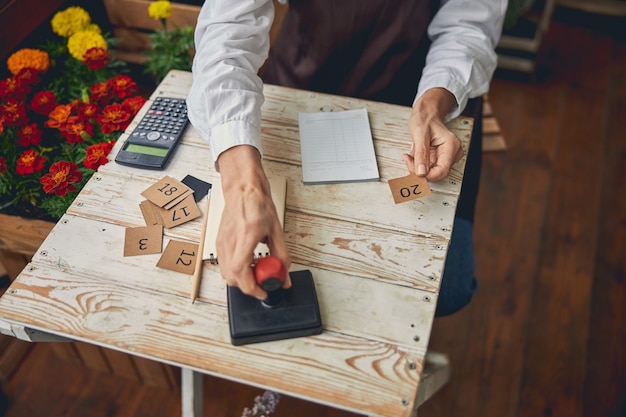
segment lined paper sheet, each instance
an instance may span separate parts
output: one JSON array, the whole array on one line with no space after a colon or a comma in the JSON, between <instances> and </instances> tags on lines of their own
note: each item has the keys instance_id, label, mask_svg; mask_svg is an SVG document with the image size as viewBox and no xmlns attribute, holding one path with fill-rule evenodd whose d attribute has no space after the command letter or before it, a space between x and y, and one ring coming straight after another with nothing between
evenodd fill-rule
<instances>
[{"instance_id":1,"label":"lined paper sheet","mask_svg":"<svg viewBox=\"0 0 626 417\"><path fill-rule=\"evenodd\" d=\"M363 181L372 181L380 179L377 165L368 117L366 109L334 112L304 113L299 113L299 123L303 178L304 184Z\"/></svg>"}]
</instances>

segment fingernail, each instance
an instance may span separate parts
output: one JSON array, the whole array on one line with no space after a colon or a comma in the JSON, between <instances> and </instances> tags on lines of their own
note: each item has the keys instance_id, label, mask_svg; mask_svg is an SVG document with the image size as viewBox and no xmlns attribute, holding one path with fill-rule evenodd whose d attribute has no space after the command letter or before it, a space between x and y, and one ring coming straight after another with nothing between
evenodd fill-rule
<instances>
[{"instance_id":1,"label":"fingernail","mask_svg":"<svg viewBox=\"0 0 626 417\"><path fill-rule=\"evenodd\" d=\"M419 166L418 164L417 174L421 176L426 175L427 172L426 167L424 164L420 164Z\"/></svg>"}]
</instances>

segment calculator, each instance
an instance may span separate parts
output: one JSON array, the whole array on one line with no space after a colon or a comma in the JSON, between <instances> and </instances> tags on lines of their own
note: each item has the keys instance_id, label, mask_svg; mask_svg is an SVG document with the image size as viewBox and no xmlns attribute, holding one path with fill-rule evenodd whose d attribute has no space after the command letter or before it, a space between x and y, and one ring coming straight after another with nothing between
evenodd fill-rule
<instances>
[{"instance_id":1,"label":"calculator","mask_svg":"<svg viewBox=\"0 0 626 417\"><path fill-rule=\"evenodd\" d=\"M128 138L114 160L120 164L140 168L158 170L164 169L174 152L176 146L180 141L189 122L185 99L168 97L157 97Z\"/></svg>"}]
</instances>

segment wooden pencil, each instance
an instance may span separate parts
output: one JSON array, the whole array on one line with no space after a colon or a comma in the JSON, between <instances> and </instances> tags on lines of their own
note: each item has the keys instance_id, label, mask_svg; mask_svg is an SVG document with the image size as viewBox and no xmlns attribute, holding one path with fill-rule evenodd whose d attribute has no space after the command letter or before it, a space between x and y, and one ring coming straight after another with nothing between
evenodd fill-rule
<instances>
[{"instance_id":1,"label":"wooden pencil","mask_svg":"<svg viewBox=\"0 0 626 417\"><path fill-rule=\"evenodd\" d=\"M198 296L201 282L202 278L203 266L203 256L204 246L206 235L206 229L207 227L210 202L210 194L208 194L207 199L205 212L199 244L195 267L192 284L191 294L190 295L191 301L193 304Z\"/></svg>"}]
</instances>

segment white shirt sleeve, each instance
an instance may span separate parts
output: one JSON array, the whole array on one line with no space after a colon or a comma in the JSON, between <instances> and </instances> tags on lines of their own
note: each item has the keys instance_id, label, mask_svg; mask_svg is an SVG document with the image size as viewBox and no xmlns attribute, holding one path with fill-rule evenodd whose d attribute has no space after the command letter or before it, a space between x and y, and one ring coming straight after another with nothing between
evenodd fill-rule
<instances>
[{"instance_id":1,"label":"white shirt sleeve","mask_svg":"<svg viewBox=\"0 0 626 417\"><path fill-rule=\"evenodd\" d=\"M196 51L192 68L193 83L188 96L187 102L190 121L203 137L209 141L214 162L223 151L244 143L254 146L261 152L260 130L261 108L263 103L262 82L257 73L267 57L269 50L269 32L274 16L274 8L272 0L211 0L205 2L198 17L195 33L195 41Z\"/></svg>"},{"instance_id":2,"label":"white shirt sleeve","mask_svg":"<svg viewBox=\"0 0 626 417\"><path fill-rule=\"evenodd\" d=\"M269 54L269 32L274 16L274 6L272 0L211 0L204 2L197 22L195 35L196 51L193 66L193 82L187 101L189 118L196 129L209 141L213 160L217 161L218 156L227 149L242 144L250 144L262 152L260 135L261 107L263 103L262 82L257 73ZM486 93L498 59L493 49L499 40L508 0L441 0L441 6L428 28L428 34L432 42L418 87L416 99L430 88L443 87L453 93L459 105L448 115L447 119L458 116L467 103L468 98L477 97Z\"/></svg>"},{"instance_id":3,"label":"white shirt sleeve","mask_svg":"<svg viewBox=\"0 0 626 417\"><path fill-rule=\"evenodd\" d=\"M494 50L499 40L507 7L507 0L442 0L440 8L428 28L428 34L432 43L426 59L426 64L419 82L416 99L429 89L437 87L445 88L456 96L457 106L445 119L448 120L459 115L467 103L468 98L478 97L485 94L488 90L491 78L497 66L497 56Z\"/></svg>"}]
</instances>

